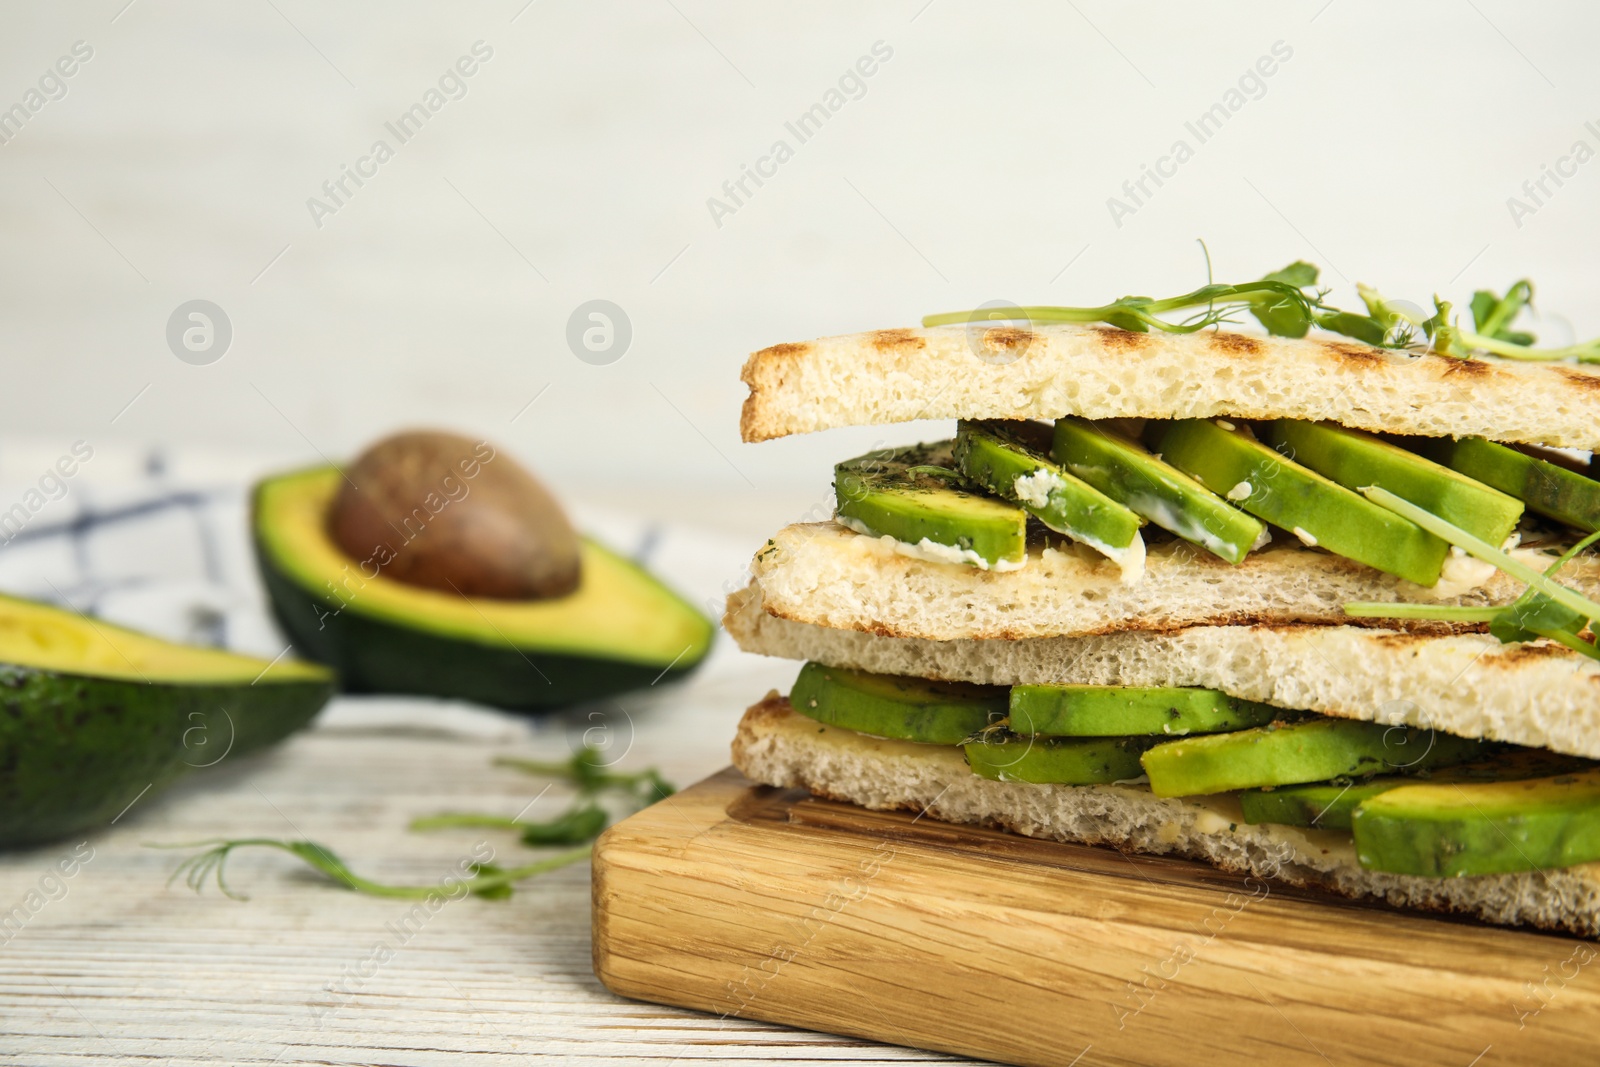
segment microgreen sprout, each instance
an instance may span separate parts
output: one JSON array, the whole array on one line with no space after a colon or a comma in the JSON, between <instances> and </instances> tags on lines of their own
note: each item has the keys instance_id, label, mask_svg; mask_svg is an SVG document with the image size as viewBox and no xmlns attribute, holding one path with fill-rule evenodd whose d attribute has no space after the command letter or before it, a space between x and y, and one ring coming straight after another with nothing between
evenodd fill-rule
<instances>
[{"instance_id":1,"label":"microgreen sprout","mask_svg":"<svg viewBox=\"0 0 1600 1067\"><path fill-rule=\"evenodd\" d=\"M1032 306L1011 309L1010 316L1034 323L1102 323L1135 332L1189 333L1238 321L1241 313L1251 314L1271 335L1303 338L1312 328L1347 336L1375 346L1401 350L1420 350L1465 360L1484 353L1514 360L1600 362L1600 338L1556 348L1536 348L1534 334L1512 328L1520 314L1533 306L1533 285L1526 279L1515 282L1502 297L1489 290L1475 291L1470 303L1471 329L1461 324L1453 314L1453 304L1435 295L1431 315L1406 302L1390 299L1369 285L1356 286L1366 311L1343 310L1326 302L1330 290L1317 287L1318 267L1300 260L1259 280L1234 285L1210 283L1188 293L1161 299L1131 295L1097 307ZM991 309L925 315L923 326L975 325L992 319Z\"/></svg>"},{"instance_id":2,"label":"microgreen sprout","mask_svg":"<svg viewBox=\"0 0 1600 1067\"><path fill-rule=\"evenodd\" d=\"M1561 569L1600 539L1600 532L1593 533L1574 544L1542 573L1462 529L1381 488L1371 487L1361 490L1370 499L1527 584L1526 590L1511 604L1499 607L1483 607L1390 603L1352 602L1343 606L1347 616L1489 624L1490 634L1505 643L1548 639L1600 661L1600 650L1593 641L1582 636L1600 615L1600 605L1554 580Z\"/></svg>"},{"instance_id":3,"label":"microgreen sprout","mask_svg":"<svg viewBox=\"0 0 1600 1067\"><path fill-rule=\"evenodd\" d=\"M231 853L240 848L271 848L290 854L345 888L368 895L387 898L422 900L438 895L450 895L439 885L407 886L381 883L354 874L344 861L323 845L307 840L292 841L272 838L244 838L240 839L216 839L178 844L148 846L164 848L204 848L201 852L184 860L173 872L168 884L182 877L191 889L200 892L208 879L214 878L220 890L234 900L248 900L247 896L232 889L224 879L224 866ZM488 899L505 899L511 895L513 883L587 859L591 848L584 846L523 866L503 868L490 864L470 864L471 876L457 883L468 894Z\"/></svg>"},{"instance_id":4,"label":"microgreen sprout","mask_svg":"<svg viewBox=\"0 0 1600 1067\"><path fill-rule=\"evenodd\" d=\"M511 896L514 883L588 859L594 841L606 827L610 817L595 799L607 793L623 793L636 809L671 796L676 790L654 767L632 773L612 771L602 762L600 751L586 745L565 762L545 762L507 757L497 758L493 763L541 777L564 779L576 785L579 796L570 809L553 819L535 822L488 814L447 812L414 820L409 826L413 831L450 828L483 828L515 830L524 844L535 848L562 845L580 846L529 864L505 868L489 864L469 864L470 877L459 880L455 891L488 899L503 899ZM198 893L212 877L225 895L238 900L249 899L231 889L223 878L226 861L235 850L243 848L269 848L288 853L347 889L373 896L403 899L424 899L445 893L439 886L405 886L380 883L357 875L333 852L317 842L261 838L221 839L148 847L204 849L180 863L167 884L180 877Z\"/></svg>"},{"instance_id":5,"label":"microgreen sprout","mask_svg":"<svg viewBox=\"0 0 1600 1067\"><path fill-rule=\"evenodd\" d=\"M644 804L656 802L674 794L676 790L654 767L632 773L611 771L603 761L601 751L592 747L583 747L569 761L557 762L536 761L512 757L498 757L493 765L515 769L534 776L564 778L574 783L583 795L593 795L612 790L622 790Z\"/></svg>"}]
</instances>

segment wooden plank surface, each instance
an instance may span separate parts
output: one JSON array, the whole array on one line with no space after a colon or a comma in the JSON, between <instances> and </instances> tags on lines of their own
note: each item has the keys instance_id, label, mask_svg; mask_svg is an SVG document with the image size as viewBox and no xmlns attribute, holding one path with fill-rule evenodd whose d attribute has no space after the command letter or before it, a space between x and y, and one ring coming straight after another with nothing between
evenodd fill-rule
<instances>
[{"instance_id":1,"label":"wooden plank surface","mask_svg":"<svg viewBox=\"0 0 1600 1067\"><path fill-rule=\"evenodd\" d=\"M437 882L486 841L503 861L532 858L506 836L484 831L407 833L407 820L446 808L513 814L538 795L544 783L488 765L495 754L558 758L598 725L626 768L657 764L680 785L724 765L739 707L793 667L740 658L725 647L721 662L686 689L581 712L529 729L508 718L416 703L408 718L420 725L449 722L449 729L396 727L398 702L344 700L324 725L260 759L224 763L160 797L141 798L115 826L86 838L93 857L55 887L21 930L0 943L0 1063L49 1065L154 1062L166 1064L521 1064L538 1055L572 1062L662 1064L696 1061L820 1063L943 1061L937 1055L623 1000L602 989L591 970L589 866L577 865L527 885L509 902L459 901L407 928L408 902L374 899L333 888L282 855L241 853L229 868L230 884L251 897L247 903L164 883L181 854L141 846L225 835L305 836L326 844L364 875L420 885ZM0 857L0 912L24 903L79 841ZM534 803L528 817L556 814L566 803L558 787Z\"/></svg>"},{"instance_id":2,"label":"wooden plank surface","mask_svg":"<svg viewBox=\"0 0 1600 1067\"><path fill-rule=\"evenodd\" d=\"M1218 872L1201 864L1051 843L816 800L798 792L753 787L731 768L679 796L675 808L651 808L607 832L595 857L596 967L609 988L632 997L699 1008L726 1018L763 1019L1021 1064L1190 1066L1211 1064L1474 1065L1593 1062L1600 989L1589 969L1600 952L1592 942L1395 911Z\"/></svg>"}]
</instances>

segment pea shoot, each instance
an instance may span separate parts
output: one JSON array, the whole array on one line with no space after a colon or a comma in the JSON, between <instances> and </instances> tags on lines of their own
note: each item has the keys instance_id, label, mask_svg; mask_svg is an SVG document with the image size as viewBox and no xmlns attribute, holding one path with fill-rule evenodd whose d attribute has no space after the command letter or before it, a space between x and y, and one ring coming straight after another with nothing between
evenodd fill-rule
<instances>
[{"instance_id":1,"label":"pea shoot","mask_svg":"<svg viewBox=\"0 0 1600 1067\"><path fill-rule=\"evenodd\" d=\"M1327 302L1330 289L1317 287L1319 268L1299 260L1254 282L1238 284L1210 283L1185 294L1161 299L1130 295L1097 307L1035 306L998 310L985 309L925 315L923 326L968 325L1003 319L1027 320L1033 323L1102 323L1135 332L1159 331L1181 335L1239 321L1242 314L1252 315L1270 335L1300 338L1314 329L1350 337L1373 346L1469 359L1485 354L1521 361L1600 363L1600 338L1565 346L1538 349L1534 333L1513 328L1521 313L1533 307L1533 284L1524 278L1513 283L1502 296L1490 290L1475 291L1469 304L1471 328L1460 324L1452 303L1434 295L1432 314L1404 301L1392 300L1370 286L1357 285L1363 311L1341 309Z\"/></svg>"},{"instance_id":2,"label":"pea shoot","mask_svg":"<svg viewBox=\"0 0 1600 1067\"><path fill-rule=\"evenodd\" d=\"M577 796L569 810L549 821L528 821L490 814L446 812L413 820L409 828L414 831L454 828L481 828L515 830L523 844L533 847L577 846L535 862L509 868L486 863L469 863L464 868L466 876L455 881L449 893L439 885L415 886L385 884L357 875L330 849L314 841L267 838L212 839L181 844L148 846L163 848L204 848L180 863L168 881L169 885L181 877L197 893L213 878L221 892L236 900L249 899L229 886L224 877L225 862L237 849L268 848L287 853L344 888L376 897L423 900L440 895L475 896L499 901L511 897L515 883L588 859L594 841L608 826L611 816L597 801L604 795L621 794L634 811L672 795L676 790L654 767L634 773L613 771L602 762L600 751L585 745L565 762L546 762L506 757L495 758L493 764L539 777L563 779L577 786Z\"/></svg>"}]
</instances>

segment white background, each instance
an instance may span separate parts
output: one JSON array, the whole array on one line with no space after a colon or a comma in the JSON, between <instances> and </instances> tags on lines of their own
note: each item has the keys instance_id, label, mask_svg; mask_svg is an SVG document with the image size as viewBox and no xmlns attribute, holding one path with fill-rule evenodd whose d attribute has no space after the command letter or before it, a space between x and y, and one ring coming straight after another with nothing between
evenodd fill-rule
<instances>
[{"instance_id":1,"label":"white background","mask_svg":"<svg viewBox=\"0 0 1600 1067\"><path fill-rule=\"evenodd\" d=\"M1594 246L1600 162L1585 166L1518 228L1506 200L1580 139L1600 113L1593 56L1600 11L1576 2L1139 4L833 3L791 7L682 0L341 4L256 0L222 5L114 0L89 4L7 5L0 34L0 107L8 107L80 39L95 55L0 153L1 451L16 474L78 439L217 458L224 468L344 457L383 431L423 422L500 440L568 494L668 513L689 508L755 536L825 496L831 462L890 435L864 429L748 447L737 443L738 369L748 351L779 341L915 323L923 313L1004 300L1094 304L1129 292L1172 294L1205 280L1197 237L1208 240L1218 280L1248 279L1300 256L1319 262L1344 299L1357 278L1418 301L1532 276L1542 301L1584 333L1600 331ZM318 229L305 202L369 145L479 39L494 50L467 88ZM894 54L830 122L719 228L705 202L755 159L879 40ZM1106 200L1160 156L1278 40L1294 54L1138 213L1114 225ZM193 297L221 304L233 322L233 347L210 367L180 363L164 341L168 314ZM580 363L564 340L569 313L596 296L625 307L635 335L626 356L609 367Z\"/></svg>"}]
</instances>

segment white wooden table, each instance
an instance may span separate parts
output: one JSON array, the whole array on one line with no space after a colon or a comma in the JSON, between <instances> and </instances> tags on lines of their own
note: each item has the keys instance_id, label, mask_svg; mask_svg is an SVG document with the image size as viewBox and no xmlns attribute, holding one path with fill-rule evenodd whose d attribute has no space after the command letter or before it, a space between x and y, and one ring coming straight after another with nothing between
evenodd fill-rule
<instances>
[{"instance_id":1,"label":"white wooden table","mask_svg":"<svg viewBox=\"0 0 1600 1067\"><path fill-rule=\"evenodd\" d=\"M528 862L533 853L496 831L408 832L410 818L447 809L517 814L546 784L489 764L496 754L562 758L598 720L582 714L533 726L489 714L368 698L338 702L323 724L269 754L201 772L161 797L141 801L110 830L87 838L94 855L0 952L0 1063L61 1064L150 1061L166 1064L511 1064L538 1057L587 1062L933 1062L946 1057L626 1001L601 988L590 968L589 866L577 865L527 883L507 902L468 899L447 903L424 922L401 925L413 904L344 892L278 852L238 853L228 868L230 886L251 898L243 902L165 882L184 853L146 848L143 843L248 835L312 838L342 855L358 873L393 882L433 884L487 841L503 863ZM620 768L658 765L681 786L723 766L739 709L792 674L792 665L764 662L722 646L704 674L677 691L623 699L603 723ZM0 909L19 903L78 841L0 858ZM528 818L555 815L570 795L559 785L533 805ZM396 709L422 723L443 713L449 733L394 726Z\"/></svg>"}]
</instances>

